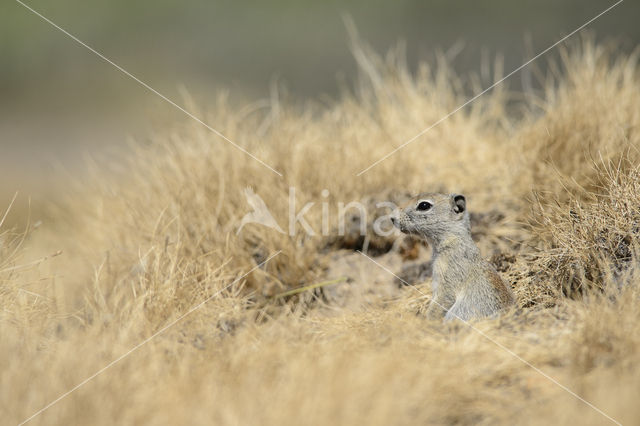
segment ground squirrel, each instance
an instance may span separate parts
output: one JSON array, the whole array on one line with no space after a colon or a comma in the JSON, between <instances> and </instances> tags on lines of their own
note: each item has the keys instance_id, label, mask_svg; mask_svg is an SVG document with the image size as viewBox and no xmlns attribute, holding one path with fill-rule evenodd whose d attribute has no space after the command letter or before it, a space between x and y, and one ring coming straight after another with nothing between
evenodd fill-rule
<instances>
[{"instance_id":1,"label":"ground squirrel","mask_svg":"<svg viewBox=\"0 0 640 426\"><path fill-rule=\"evenodd\" d=\"M467 320L491 316L503 309L515 304L515 298L510 288L500 277L494 267L481 257L479 250L471 237L469 216L466 210L466 201L464 195L452 194L424 193L411 200L407 207L395 210L391 217L392 223L404 233L414 234L426 239L432 248L433 273L432 278L433 298L427 310L427 316L431 318L460 319Z\"/></svg>"}]
</instances>

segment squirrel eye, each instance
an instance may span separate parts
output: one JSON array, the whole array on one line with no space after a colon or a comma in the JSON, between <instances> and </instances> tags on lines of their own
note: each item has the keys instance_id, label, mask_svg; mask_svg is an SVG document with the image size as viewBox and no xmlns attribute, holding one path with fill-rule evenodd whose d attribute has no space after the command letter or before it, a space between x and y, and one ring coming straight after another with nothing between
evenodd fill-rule
<instances>
[{"instance_id":1,"label":"squirrel eye","mask_svg":"<svg viewBox=\"0 0 640 426\"><path fill-rule=\"evenodd\" d=\"M426 201L423 201L419 203L417 207L417 210L421 211L425 211L429 210L432 206L432 204Z\"/></svg>"}]
</instances>

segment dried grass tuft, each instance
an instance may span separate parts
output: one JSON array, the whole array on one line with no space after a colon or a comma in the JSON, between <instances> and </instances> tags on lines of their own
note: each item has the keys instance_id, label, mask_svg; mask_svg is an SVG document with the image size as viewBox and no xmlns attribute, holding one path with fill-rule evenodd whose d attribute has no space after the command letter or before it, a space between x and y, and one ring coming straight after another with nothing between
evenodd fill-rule
<instances>
[{"instance_id":1,"label":"dried grass tuft","mask_svg":"<svg viewBox=\"0 0 640 426\"><path fill-rule=\"evenodd\" d=\"M638 251L639 210L640 83L636 54L626 55L586 39L563 52L556 74L549 72L543 95L515 97L502 84L360 177L354 175L463 103L481 79L457 77L443 55L434 68L423 64L414 75L407 70L399 49L382 58L362 48L355 52L363 75L357 90L328 105L310 103L302 109L279 97L235 111L222 98L208 111L200 111L214 127L284 174L283 179L191 121L176 129L162 129L145 144L137 144L115 164L97 166L91 179L64 190L66 199L57 208L58 225L0 235L0 329L4 350L0 352L0 410L6 423L18 423L202 302L203 306L35 418L33 424L189 423L194 424L369 424L412 423L458 424L601 423L607 419L493 343L502 344L622 423L637 423L640 413L636 399L640 370ZM323 200L332 205L330 229L337 229L336 203L363 199L375 214L375 202L433 189L466 193L473 216L474 238L514 288L521 308L473 325L492 340L461 324L433 324L420 315L431 294L422 272L428 270L429 255L425 245L395 236L378 240L369 232L365 238L309 236L301 228L292 236L251 224L236 234L242 216L250 210L243 193L248 186L265 200L282 229L287 230L289 187L295 187L297 210L307 202L316 202L305 218L319 232ZM366 250L394 272L413 276L411 286L399 285L392 276L353 251ZM280 249L283 253L242 279L245 274Z\"/></svg>"}]
</instances>

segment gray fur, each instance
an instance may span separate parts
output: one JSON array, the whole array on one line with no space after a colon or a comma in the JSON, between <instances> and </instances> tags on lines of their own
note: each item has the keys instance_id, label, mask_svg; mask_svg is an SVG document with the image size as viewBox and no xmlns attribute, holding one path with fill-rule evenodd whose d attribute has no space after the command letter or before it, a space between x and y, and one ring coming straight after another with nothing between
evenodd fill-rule
<instances>
[{"instance_id":1,"label":"gray fur","mask_svg":"<svg viewBox=\"0 0 640 426\"><path fill-rule=\"evenodd\" d=\"M403 232L419 235L427 240L432 248L433 274L433 299L426 312L429 318L460 319L465 321L495 315L501 310L515 303L515 299L509 287L501 279L493 267L481 257L479 250L471 237L469 216L464 196L457 194L444 194L427 193L417 196L405 209L397 209L392 216L393 224Z\"/></svg>"}]
</instances>

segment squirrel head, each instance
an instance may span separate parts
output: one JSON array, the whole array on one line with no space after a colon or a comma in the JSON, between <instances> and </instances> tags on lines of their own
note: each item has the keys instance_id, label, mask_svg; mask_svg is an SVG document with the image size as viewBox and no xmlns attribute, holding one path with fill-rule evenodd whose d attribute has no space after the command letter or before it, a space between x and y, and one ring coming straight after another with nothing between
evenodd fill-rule
<instances>
[{"instance_id":1,"label":"squirrel head","mask_svg":"<svg viewBox=\"0 0 640 426\"><path fill-rule=\"evenodd\" d=\"M414 198L405 206L394 211L391 218L393 224L404 233L418 235L425 238L431 243L437 243L452 236L468 236L470 232L470 224L469 217L466 207L466 198L460 194L453 194L423 193Z\"/></svg>"}]
</instances>

